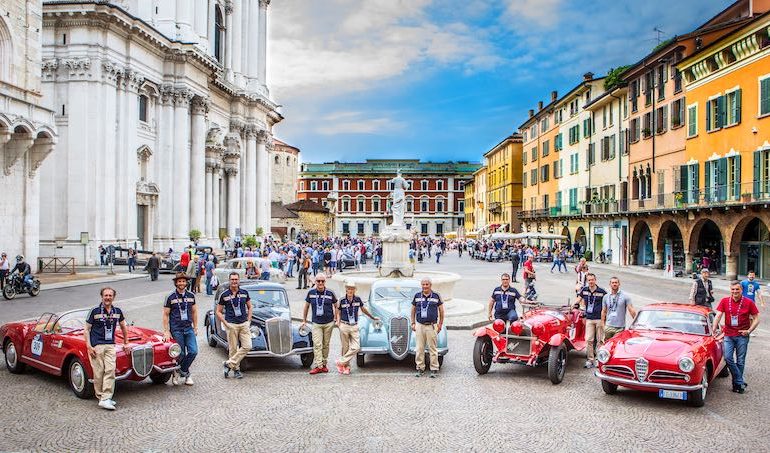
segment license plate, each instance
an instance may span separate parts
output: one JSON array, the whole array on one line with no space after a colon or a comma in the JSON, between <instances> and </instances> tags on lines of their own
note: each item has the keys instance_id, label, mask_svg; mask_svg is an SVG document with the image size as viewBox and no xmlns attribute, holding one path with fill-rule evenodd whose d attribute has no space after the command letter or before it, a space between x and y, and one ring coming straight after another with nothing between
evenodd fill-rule
<instances>
[{"instance_id":1,"label":"license plate","mask_svg":"<svg viewBox=\"0 0 770 453\"><path fill-rule=\"evenodd\" d=\"M659 392L659 397L661 398L681 400L687 400L687 392L683 391L679 391L665 390L661 389Z\"/></svg>"}]
</instances>

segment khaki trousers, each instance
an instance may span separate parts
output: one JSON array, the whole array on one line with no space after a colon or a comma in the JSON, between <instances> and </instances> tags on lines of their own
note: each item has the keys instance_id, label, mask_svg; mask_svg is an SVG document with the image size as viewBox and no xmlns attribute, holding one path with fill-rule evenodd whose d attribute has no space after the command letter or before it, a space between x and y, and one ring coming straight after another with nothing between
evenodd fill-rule
<instances>
[{"instance_id":1,"label":"khaki trousers","mask_svg":"<svg viewBox=\"0 0 770 453\"><path fill-rule=\"evenodd\" d=\"M116 359L116 352L115 345L100 344L93 347L95 354L95 358L91 359L91 366L93 371L94 389L96 397L101 401L111 399L114 393L115 383Z\"/></svg>"},{"instance_id":2,"label":"khaki trousers","mask_svg":"<svg viewBox=\"0 0 770 453\"><path fill-rule=\"evenodd\" d=\"M341 344L342 344L341 352L342 356L339 361L343 366L348 366L350 362L357 354L360 349L359 330L357 325L351 325L341 322L339 327Z\"/></svg>"},{"instance_id":3,"label":"khaki trousers","mask_svg":"<svg viewBox=\"0 0 770 453\"><path fill-rule=\"evenodd\" d=\"M435 329L435 325L416 323L415 328L416 341L415 360L417 370L425 371L425 348L427 343L430 356L430 371L439 371L439 366L437 346L437 333Z\"/></svg>"},{"instance_id":4,"label":"khaki trousers","mask_svg":"<svg viewBox=\"0 0 770 453\"><path fill-rule=\"evenodd\" d=\"M605 342L624 330L626 330L622 327L618 327L606 326L604 328L604 337L603 337Z\"/></svg>"},{"instance_id":5,"label":"khaki trousers","mask_svg":"<svg viewBox=\"0 0 770 453\"><path fill-rule=\"evenodd\" d=\"M330 340L335 323L333 322L322 324L313 323L312 330L312 335L314 355L314 360L312 368L318 368L326 366L328 361Z\"/></svg>"},{"instance_id":6,"label":"khaki trousers","mask_svg":"<svg viewBox=\"0 0 770 453\"><path fill-rule=\"evenodd\" d=\"M250 320L243 323L237 324L227 323L227 327L228 347L229 357L226 363L229 368L236 370L240 370L240 364L243 359L251 349L252 345L250 327ZM240 341L240 348L238 345Z\"/></svg>"},{"instance_id":7,"label":"khaki trousers","mask_svg":"<svg viewBox=\"0 0 770 453\"><path fill-rule=\"evenodd\" d=\"M595 360L595 351L604 344L604 339L603 328L601 320L586 320L585 330L586 328L585 339L587 343L587 359L592 361ZM594 340L596 340L596 347L594 347Z\"/></svg>"}]
</instances>

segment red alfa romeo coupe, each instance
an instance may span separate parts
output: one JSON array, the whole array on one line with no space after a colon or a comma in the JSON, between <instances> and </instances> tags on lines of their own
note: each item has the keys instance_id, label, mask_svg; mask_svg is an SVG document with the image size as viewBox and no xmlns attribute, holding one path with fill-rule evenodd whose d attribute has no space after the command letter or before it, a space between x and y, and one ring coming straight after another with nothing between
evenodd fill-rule
<instances>
[{"instance_id":1,"label":"red alfa romeo coupe","mask_svg":"<svg viewBox=\"0 0 770 453\"><path fill-rule=\"evenodd\" d=\"M67 312L60 315L45 313L35 321L23 321L8 323L0 327L0 335L6 366L11 373L20 374L29 366L54 375L65 377L76 396L84 399L93 397L94 393L92 382L93 373L84 338L84 329L89 310L82 309ZM175 359L181 354L181 347L172 340L165 342L161 333L150 329L128 326L130 351L126 353L120 346L116 350L116 380L126 380L141 381L148 377L156 384L166 383L178 366ZM122 331L118 329L115 333L116 344L123 345Z\"/></svg>"},{"instance_id":2,"label":"red alfa romeo coupe","mask_svg":"<svg viewBox=\"0 0 770 453\"><path fill-rule=\"evenodd\" d=\"M639 391L656 392L659 397L686 401L692 406L699 407L704 405L709 385L716 376L725 377L730 374L723 359L723 344L718 332L711 331L713 317L708 308L686 304L660 303L647 306L639 311L630 328L618 334L606 342L596 355L600 365L596 373L606 394L616 394L618 385Z\"/></svg>"}]
</instances>

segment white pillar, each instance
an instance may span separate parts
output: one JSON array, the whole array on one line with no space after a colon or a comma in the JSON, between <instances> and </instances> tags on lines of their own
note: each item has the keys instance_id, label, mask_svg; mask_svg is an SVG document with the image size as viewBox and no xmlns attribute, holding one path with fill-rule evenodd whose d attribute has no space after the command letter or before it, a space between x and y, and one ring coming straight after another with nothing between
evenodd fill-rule
<instances>
[{"instance_id":1,"label":"white pillar","mask_svg":"<svg viewBox=\"0 0 770 453\"><path fill-rule=\"evenodd\" d=\"M256 223L257 227L262 227L264 235L270 233L270 215L269 211L270 207L270 173L268 155L266 148L266 144L270 137L267 131L260 131L257 138L256 153L256 173L257 183L255 188L257 192L257 216Z\"/></svg>"},{"instance_id":2,"label":"white pillar","mask_svg":"<svg viewBox=\"0 0 770 453\"><path fill-rule=\"evenodd\" d=\"M170 174L173 190L173 216L172 220L173 232L173 240L181 243L188 241L190 228L190 166L191 160L188 144L190 136L189 129L190 120L189 115L189 103L191 99L191 92L185 88L175 89L174 100L175 104L174 113L174 153L173 170Z\"/></svg>"},{"instance_id":3,"label":"white pillar","mask_svg":"<svg viewBox=\"0 0 770 453\"><path fill-rule=\"evenodd\" d=\"M226 167L225 171L227 182L227 202L228 206L227 211L227 228L229 236L234 237L236 228L239 226L239 190L238 171L236 167Z\"/></svg>"},{"instance_id":4,"label":"white pillar","mask_svg":"<svg viewBox=\"0 0 770 453\"><path fill-rule=\"evenodd\" d=\"M266 60L267 38L267 10L270 0L259 0L259 33L258 44L259 48L258 55L258 68L257 75L259 82L259 86L266 86L266 68L267 64Z\"/></svg>"},{"instance_id":5,"label":"white pillar","mask_svg":"<svg viewBox=\"0 0 770 453\"><path fill-rule=\"evenodd\" d=\"M162 215L158 215L158 227L156 235L159 240L170 240L173 236L172 228L173 216L173 187L175 182L173 176L173 162L174 150L173 146L174 136L174 117L173 88L168 85L163 85L159 101L161 105L160 121L157 130L160 137L160 147L158 152L155 179L159 185L158 211Z\"/></svg>"},{"instance_id":6,"label":"white pillar","mask_svg":"<svg viewBox=\"0 0 770 453\"><path fill-rule=\"evenodd\" d=\"M216 164L212 169L212 182L211 191L212 209L211 207L212 225L211 229L212 231L211 238L219 239L220 217L220 165Z\"/></svg>"},{"instance_id":7,"label":"white pillar","mask_svg":"<svg viewBox=\"0 0 770 453\"><path fill-rule=\"evenodd\" d=\"M189 0L176 0L176 23L177 31L176 38L184 42L197 42L197 34L195 34L193 30L194 14L194 5L190 4Z\"/></svg>"},{"instance_id":8,"label":"white pillar","mask_svg":"<svg viewBox=\"0 0 770 453\"><path fill-rule=\"evenodd\" d=\"M191 163L190 167L191 177L190 228L200 230L205 229L205 218L204 214L205 204L205 144L207 132L205 122L205 115L208 109L208 100L197 96L191 102L192 125L191 148Z\"/></svg>"},{"instance_id":9,"label":"white pillar","mask_svg":"<svg viewBox=\"0 0 770 453\"><path fill-rule=\"evenodd\" d=\"M124 219L125 223L122 228L124 232L124 236L133 246L133 241L137 240L140 233L137 229L137 208L136 185L139 180L139 168L137 164L137 131L139 120L138 90L144 79L135 72L127 73L126 94L126 103L125 146L126 156L122 164L125 168L126 179L122 191L123 198L122 203L126 212Z\"/></svg>"},{"instance_id":10,"label":"white pillar","mask_svg":"<svg viewBox=\"0 0 770 453\"><path fill-rule=\"evenodd\" d=\"M246 142L245 165L246 172L243 176L245 179L246 203L245 210L245 222L246 230L243 234L254 234L257 226L257 186L258 182L257 175L257 129L253 126L247 126L245 133Z\"/></svg>"},{"instance_id":11,"label":"white pillar","mask_svg":"<svg viewBox=\"0 0 770 453\"><path fill-rule=\"evenodd\" d=\"M229 50L231 67L232 67L234 83L242 87L241 72L242 74L242 38L241 33L242 27L244 2L240 2L236 4L233 4L233 8L231 24L231 28L228 28L228 39L231 39L232 45Z\"/></svg>"},{"instance_id":12,"label":"white pillar","mask_svg":"<svg viewBox=\"0 0 770 453\"><path fill-rule=\"evenodd\" d=\"M255 90L259 83L258 79L259 75L259 52L261 45L260 38L260 34L258 30L259 22L260 0L251 0L249 10L249 34L250 36L248 50L248 68L247 72L248 78L247 89L251 91Z\"/></svg>"},{"instance_id":13,"label":"white pillar","mask_svg":"<svg viewBox=\"0 0 770 453\"><path fill-rule=\"evenodd\" d=\"M205 216L205 224L204 237L209 238L213 237L212 233L213 227L213 218L214 214L213 209L213 166L207 162L205 172L205 208L204 212Z\"/></svg>"},{"instance_id":14,"label":"white pillar","mask_svg":"<svg viewBox=\"0 0 770 453\"><path fill-rule=\"evenodd\" d=\"M234 33L233 26L235 21L233 19L233 4L229 1L225 7L226 19L225 17L226 27L226 39L225 60L226 76L227 80L231 82L234 80L233 71L234 57L233 59L234 45Z\"/></svg>"},{"instance_id":15,"label":"white pillar","mask_svg":"<svg viewBox=\"0 0 770 453\"><path fill-rule=\"evenodd\" d=\"M209 0L195 0L194 29L199 46L205 50L208 48L207 33L207 22L214 19L214 16L209 17Z\"/></svg>"},{"instance_id":16,"label":"white pillar","mask_svg":"<svg viewBox=\"0 0 770 453\"><path fill-rule=\"evenodd\" d=\"M236 77L236 83L242 87L246 87L249 75L249 61L248 56L250 47L256 44L254 39L251 39L252 35L250 25L250 17L249 12L251 0L243 0L239 3L240 15L240 28L235 38L237 39L240 44L236 43L236 47L239 47L240 53L234 56L240 59L240 77ZM246 33L248 39L242 36Z\"/></svg>"}]
</instances>

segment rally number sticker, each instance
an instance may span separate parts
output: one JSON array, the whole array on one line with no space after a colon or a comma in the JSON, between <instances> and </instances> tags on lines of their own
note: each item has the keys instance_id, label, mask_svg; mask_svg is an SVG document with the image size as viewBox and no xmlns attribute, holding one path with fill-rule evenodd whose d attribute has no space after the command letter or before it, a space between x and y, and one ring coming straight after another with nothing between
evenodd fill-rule
<instances>
[{"instance_id":1,"label":"rally number sticker","mask_svg":"<svg viewBox=\"0 0 770 453\"><path fill-rule=\"evenodd\" d=\"M42 337L40 334L36 335L31 344L31 351L33 355L39 356L42 354L43 350L43 344Z\"/></svg>"}]
</instances>

